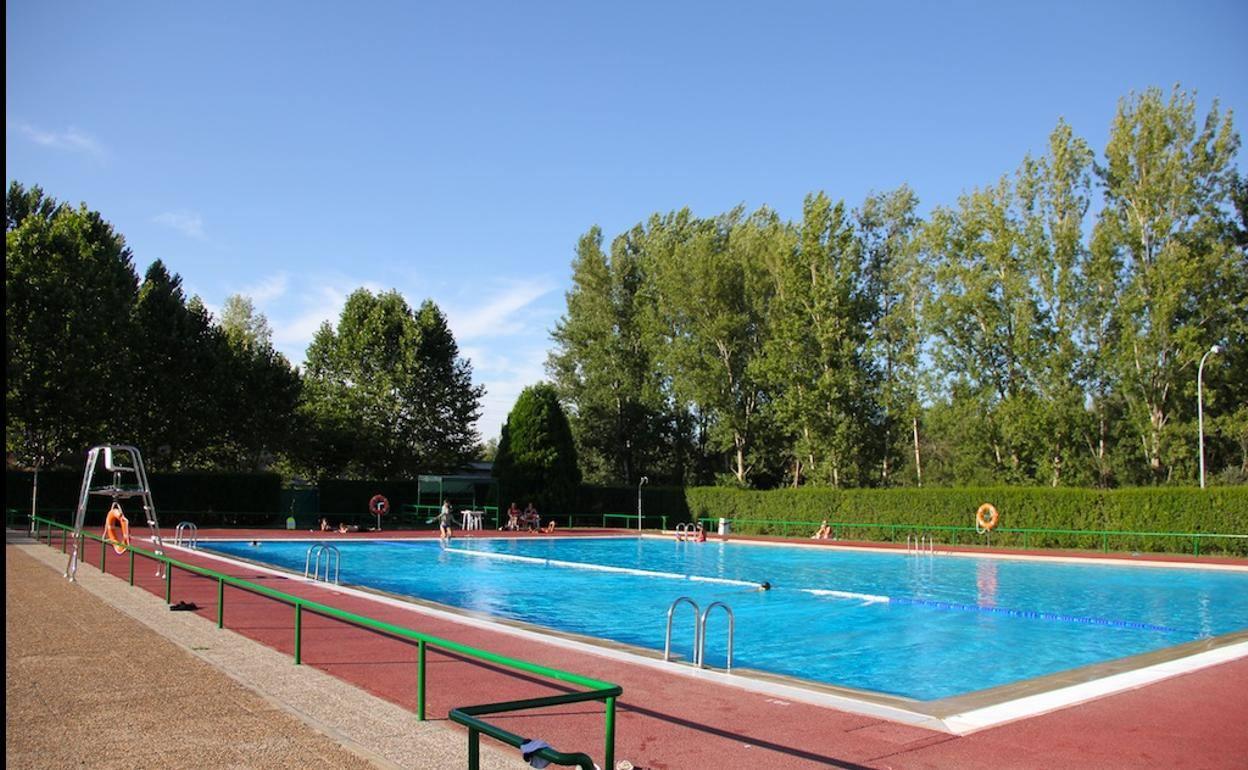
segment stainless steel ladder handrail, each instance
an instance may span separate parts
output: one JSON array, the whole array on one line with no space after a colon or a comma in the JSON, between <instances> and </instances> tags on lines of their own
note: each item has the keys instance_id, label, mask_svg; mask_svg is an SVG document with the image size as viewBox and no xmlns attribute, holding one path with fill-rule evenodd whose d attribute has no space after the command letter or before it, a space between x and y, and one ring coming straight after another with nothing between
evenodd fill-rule
<instances>
[{"instance_id":1,"label":"stainless steel ladder handrail","mask_svg":"<svg viewBox=\"0 0 1248 770\"><path fill-rule=\"evenodd\" d=\"M911 535L907 534L906 549L907 554L912 554L917 555L921 554L934 555L934 538L930 535Z\"/></svg>"},{"instance_id":2,"label":"stainless steel ladder handrail","mask_svg":"<svg viewBox=\"0 0 1248 770\"><path fill-rule=\"evenodd\" d=\"M194 549L198 548L197 538L198 530L197 525L189 521L183 521L178 524L175 529L174 540L174 546L180 546L184 545L189 548Z\"/></svg>"},{"instance_id":3,"label":"stainless steel ladder handrail","mask_svg":"<svg viewBox=\"0 0 1248 770\"><path fill-rule=\"evenodd\" d=\"M670 661L671 639L673 617L676 607L683 603L688 603L694 609L694 633L693 656L694 663L697 664L700 638L700 626L699 619L701 612L697 603L692 599L686 596L682 596L674 600L668 611L666 628L663 661Z\"/></svg>"},{"instance_id":4,"label":"stainless steel ladder handrail","mask_svg":"<svg viewBox=\"0 0 1248 770\"><path fill-rule=\"evenodd\" d=\"M317 581L321 580L320 573L322 558L324 556L325 572L324 582L330 582L330 570L333 566L333 584L339 584L341 556L339 551L335 546L323 543L317 543L309 547L306 556L304 577ZM315 553L316 559L314 567L312 558Z\"/></svg>"},{"instance_id":5,"label":"stainless steel ladder handrail","mask_svg":"<svg viewBox=\"0 0 1248 770\"><path fill-rule=\"evenodd\" d=\"M721 601L716 601L709 605L701 615L697 636L698 646L695 662L698 668L705 668L706 625L708 616L715 607L721 607L728 615L729 621L725 672L731 672L732 667L735 621L731 608L725 603Z\"/></svg>"}]
</instances>

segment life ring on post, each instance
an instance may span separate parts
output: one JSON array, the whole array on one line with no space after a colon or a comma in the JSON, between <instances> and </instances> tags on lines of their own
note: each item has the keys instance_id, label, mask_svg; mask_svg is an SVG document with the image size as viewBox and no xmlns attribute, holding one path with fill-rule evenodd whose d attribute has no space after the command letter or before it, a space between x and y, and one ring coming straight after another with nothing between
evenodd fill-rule
<instances>
[{"instance_id":1,"label":"life ring on post","mask_svg":"<svg viewBox=\"0 0 1248 770\"><path fill-rule=\"evenodd\" d=\"M107 514L104 532L104 539L111 544L117 554L124 554L131 541L127 519L119 503L114 503Z\"/></svg>"},{"instance_id":2,"label":"life ring on post","mask_svg":"<svg viewBox=\"0 0 1248 770\"><path fill-rule=\"evenodd\" d=\"M378 494L369 499L369 509L372 514L379 516L387 514L391 508L388 500L384 495Z\"/></svg>"},{"instance_id":3,"label":"life ring on post","mask_svg":"<svg viewBox=\"0 0 1248 770\"><path fill-rule=\"evenodd\" d=\"M990 531L996 527L999 521L1000 515L996 508L991 503L984 503L977 510L975 519L977 530L981 532L986 532Z\"/></svg>"}]
</instances>

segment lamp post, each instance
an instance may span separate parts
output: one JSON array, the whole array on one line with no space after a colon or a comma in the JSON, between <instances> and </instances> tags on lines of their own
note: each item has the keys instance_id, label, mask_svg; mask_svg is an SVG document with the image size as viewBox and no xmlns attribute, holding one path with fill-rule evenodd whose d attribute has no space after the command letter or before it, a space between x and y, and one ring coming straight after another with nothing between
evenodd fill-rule
<instances>
[{"instance_id":1,"label":"lamp post","mask_svg":"<svg viewBox=\"0 0 1248 770\"><path fill-rule=\"evenodd\" d=\"M1203 490L1206 486L1205 477L1205 460L1203 434L1203 367L1209 355L1223 353L1225 348L1215 343L1202 357L1198 367L1198 429L1200 473L1200 486Z\"/></svg>"},{"instance_id":2,"label":"lamp post","mask_svg":"<svg viewBox=\"0 0 1248 770\"><path fill-rule=\"evenodd\" d=\"M640 479L638 487L638 501L637 505L638 515L638 528L639 534L642 530L642 510L641 487L648 483L648 477L642 476Z\"/></svg>"}]
</instances>

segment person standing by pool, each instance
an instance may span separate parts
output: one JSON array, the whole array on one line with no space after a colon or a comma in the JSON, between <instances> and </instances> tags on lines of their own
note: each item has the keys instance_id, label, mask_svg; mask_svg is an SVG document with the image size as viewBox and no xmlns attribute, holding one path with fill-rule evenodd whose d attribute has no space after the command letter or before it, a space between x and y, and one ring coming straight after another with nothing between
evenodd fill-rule
<instances>
[{"instance_id":1,"label":"person standing by pool","mask_svg":"<svg viewBox=\"0 0 1248 770\"><path fill-rule=\"evenodd\" d=\"M521 512L516 502L513 501L507 511L508 519L506 526L506 530L518 530Z\"/></svg>"},{"instance_id":2,"label":"person standing by pool","mask_svg":"<svg viewBox=\"0 0 1248 770\"><path fill-rule=\"evenodd\" d=\"M451 506L448 500L444 500L439 518L440 539L448 542L451 538L452 512Z\"/></svg>"}]
</instances>

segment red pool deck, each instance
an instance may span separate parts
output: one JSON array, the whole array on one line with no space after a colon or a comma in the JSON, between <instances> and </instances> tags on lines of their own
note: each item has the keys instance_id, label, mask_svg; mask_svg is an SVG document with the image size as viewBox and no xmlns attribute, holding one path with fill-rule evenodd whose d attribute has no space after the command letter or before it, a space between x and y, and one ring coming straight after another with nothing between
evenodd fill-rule
<instances>
[{"instance_id":1,"label":"red pool deck","mask_svg":"<svg viewBox=\"0 0 1248 770\"><path fill-rule=\"evenodd\" d=\"M482 649L619 684L625 691L618 704L616 758L649 770L685 768L882 768L1139 767L1246 768L1248 761L1248 659L1242 658L1045 714L959 736L779 698L689 676L666 675L652 667L424 613L183 551L170 555L289 593ZM416 707L416 647L324 617L304 614L302 660L347 682L413 711ZM427 705L430 719L444 719L450 707L567 692L574 688L431 649L428 658ZM603 711L593 703L497 717L493 721L519 734L541 738L561 750L586 752L602 761ZM287 605L237 589L225 588L225 628L293 656L294 612ZM216 582L174 570L172 600L195 602L204 618L216 619ZM204 531L199 538L262 539L309 537L309 533L266 530ZM136 569L136 585L162 596L165 584L141 558ZM325 536L346 539L429 536L425 533L385 532ZM128 560L108 552L106 571L127 580ZM99 544L88 542L83 570L99 566ZM1202 559L1198 562L1246 564L1244 560ZM603 534L579 529L577 535Z\"/></svg>"}]
</instances>

